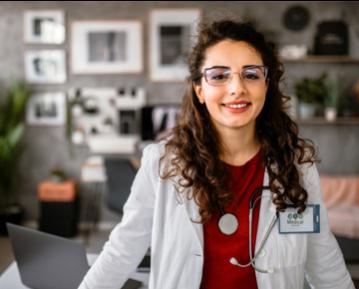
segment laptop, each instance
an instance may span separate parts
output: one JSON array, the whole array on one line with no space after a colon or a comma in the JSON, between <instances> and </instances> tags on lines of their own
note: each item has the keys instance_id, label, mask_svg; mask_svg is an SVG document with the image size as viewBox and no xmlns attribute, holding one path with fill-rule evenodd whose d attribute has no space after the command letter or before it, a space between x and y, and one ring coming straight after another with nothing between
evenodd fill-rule
<instances>
[{"instance_id":1,"label":"laptop","mask_svg":"<svg viewBox=\"0 0 359 289\"><path fill-rule=\"evenodd\" d=\"M32 289L76 289L81 282L89 267L86 255L85 247L81 243L54 235L42 232L13 224L7 223L7 227L15 258L21 279L22 283ZM136 289L142 287L142 282L130 278L121 289Z\"/></svg>"}]
</instances>

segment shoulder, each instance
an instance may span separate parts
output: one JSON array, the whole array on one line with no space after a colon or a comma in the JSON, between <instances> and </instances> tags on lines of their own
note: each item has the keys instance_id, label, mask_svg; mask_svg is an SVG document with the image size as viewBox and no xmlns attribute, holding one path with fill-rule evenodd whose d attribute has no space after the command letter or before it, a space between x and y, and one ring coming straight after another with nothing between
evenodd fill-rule
<instances>
[{"instance_id":1,"label":"shoulder","mask_svg":"<svg viewBox=\"0 0 359 289\"><path fill-rule=\"evenodd\" d=\"M143 167L152 171L153 172L155 168L157 172L158 169L160 160L163 155L164 155L166 142L162 141L157 143L152 143L148 145L143 149L141 161L141 167Z\"/></svg>"},{"instance_id":2,"label":"shoulder","mask_svg":"<svg viewBox=\"0 0 359 289\"><path fill-rule=\"evenodd\" d=\"M151 157L154 158L159 158L164 154L166 142L164 141L160 141L162 142L147 144L143 150L142 158L146 158L147 159Z\"/></svg>"},{"instance_id":3,"label":"shoulder","mask_svg":"<svg viewBox=\"0 0 359 289\"><path fill-rule=\"evenodd\" d=\"M165 150L166 142L164 141L160 141L162 142L152 143L151 143L145 146L144 150L143 148L143 154L142 152L143 157L147 157L148 158L150 156L157 157L161 157Z\"/></svg>"},{"instance_id":4,"label":"shoulder","mask_svg":"<svg viewBox=\"0 0 359 289\"><path fill-rule=\"evenodd\" d=\"M320 178L317 167L315 163L307 163L303 164L297 165L298 171L300 178L301 185L307 190L308 194L308 202L312 202L317 201L321 199L321 193Z\"/></svg>"},{"instance_id":5,"label":"shoulder","mask_svg":"<svg viewBox=\"0 0 359 289\"><path fill-rule=\"evenodd\" d=\"M299 164L296 165L302 181L305 182L309 182L318 177L319 177L319 175L316 164L308 162L309 163Z\"/></svg>"}]
</instances>

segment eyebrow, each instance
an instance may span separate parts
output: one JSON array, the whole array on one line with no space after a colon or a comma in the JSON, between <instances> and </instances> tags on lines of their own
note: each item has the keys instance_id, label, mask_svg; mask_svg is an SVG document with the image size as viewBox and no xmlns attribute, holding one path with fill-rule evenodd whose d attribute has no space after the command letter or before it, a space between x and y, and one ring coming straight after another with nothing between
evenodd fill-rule
<instances>
[{"instance_id":1,"label":"eyebrow","mask_svg":"<svg viewBox=\"0 0 359 289\"><path fill-rule=\"evenodd\" d=\"M266 65L250 64L248 65L244 65L242 68L242 69L249 68L263 67ZM203 69L206 70L215 69L217 68L228 69L232 69L228 66L213 66L211 67Z\"/></svg>"},{"instance_id":2,"label":"eyebrow","mask_svg":"<svg viewBox=\"0 0 359 289\"><path fill-rule=\"evenodd\" d=\"M204 70L208 70L217 68L230 69L230 67L226 66L211 66L213 67L204 68Z\"/></svg>"}]
</instances>

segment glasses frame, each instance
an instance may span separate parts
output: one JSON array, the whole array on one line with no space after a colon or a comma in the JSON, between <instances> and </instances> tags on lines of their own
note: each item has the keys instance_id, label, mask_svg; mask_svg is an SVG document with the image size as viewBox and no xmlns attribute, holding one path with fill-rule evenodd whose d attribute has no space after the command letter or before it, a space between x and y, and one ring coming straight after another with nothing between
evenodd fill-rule
<instances>
[{"instance_id":1,"label":"glasses frame","mask_svg":"<svg viewBox=\"0 0 359 289\"><path fill-rule=\"evenodd\" d=\"M205 80L208 85L213 86L224 86L228 84L228 82L222 84L214 85L209 83L206 72L213 69L218 68L228 69L232 72L231 73L233 77L233 74L239 74L239 77L243 80L242 76L241 75L242 71L246 69L255 68L262 68L263 70L264 78L266 82L268 80L268 76L269 70L267 66L263 65L247 65L249 66L244 66L241 71L241 72L233 72L230 67L224 66L215 66L207 68L204 69L203 73L201 73L201 77L204 77ZM229 79L229 80L230 81L232 78Z\"/></svg>"}]
</instances>

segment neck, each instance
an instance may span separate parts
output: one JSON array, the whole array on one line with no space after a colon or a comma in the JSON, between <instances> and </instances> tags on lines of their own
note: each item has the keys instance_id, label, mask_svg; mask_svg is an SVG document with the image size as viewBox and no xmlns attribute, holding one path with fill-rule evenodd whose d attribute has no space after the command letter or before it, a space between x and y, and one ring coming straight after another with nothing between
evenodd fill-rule
<instances>
[{"instance_id":1,"label":"neck","mask_svg":"<svg viewBox=\"0 0 359 289\"><path fill-rule=\"evenodd\" d=\"M234 129L222 130L220 133L223 145L223 151L220 157L223 161L229 164L239 166L244 164L254 156L258 152L260 148L260 144L256 137L255 130L255 126L248 126L238 129Z\"/></svg>"}]
</instances>

